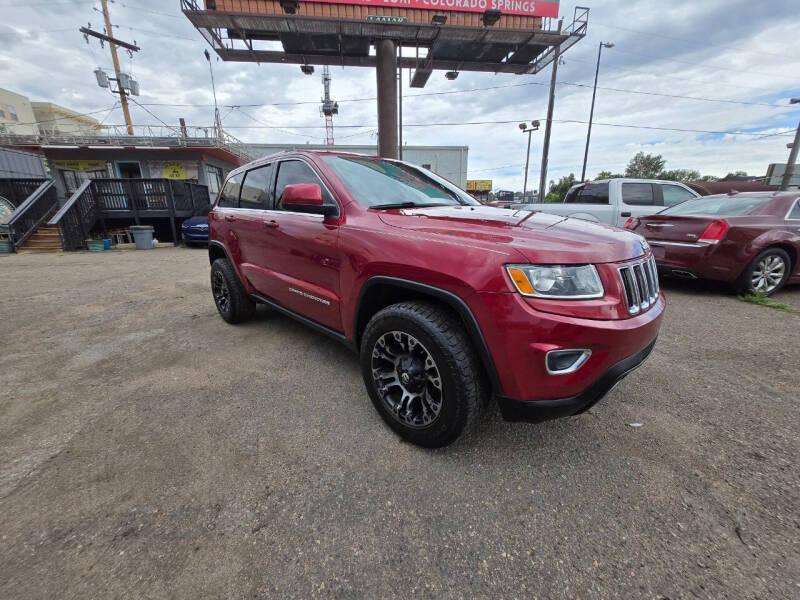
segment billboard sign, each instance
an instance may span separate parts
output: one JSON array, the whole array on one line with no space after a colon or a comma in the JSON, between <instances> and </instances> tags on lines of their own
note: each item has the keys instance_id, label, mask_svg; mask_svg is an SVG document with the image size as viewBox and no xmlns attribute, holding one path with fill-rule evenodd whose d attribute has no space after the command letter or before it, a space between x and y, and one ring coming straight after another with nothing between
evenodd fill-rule
<instances>
[{"instance_id":1,"label":"billboard sign","mask_svg":"<svg viewBox=\"0 0 800 600\"><path fill-rule=\"evenodd\" d=\"M492 187L492 180L467 180L467 191L474 191L478 192L491 191Z\"/></svg>"},{"instance_id":2,"label":"billboard sign","mask_svg":"<svg viewBox=\"0 0 800 600\"><path fill-rule=\"evenodd\" d=\"M559 9L559 1L521 0L308 0L312 2L391 8L401 8L420 9L438 11L467 12L482 13L488 10L499 10L502 14L507 15L546 17L558 17Z\"/></svg>"}]
</instances>

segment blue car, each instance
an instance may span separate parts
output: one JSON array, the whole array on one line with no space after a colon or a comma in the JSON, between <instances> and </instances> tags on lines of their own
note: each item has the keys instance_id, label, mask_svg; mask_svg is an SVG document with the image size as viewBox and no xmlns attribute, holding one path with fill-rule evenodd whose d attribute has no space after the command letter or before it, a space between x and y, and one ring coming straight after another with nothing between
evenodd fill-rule
<instances>
[{"instance_id":1,"label":"blue car","mask_svg":"<svg viewBox=\"0 0 800 600\"><path fill-rule=\"evenodd\" d=\"M208 222L207 217L210 207L204 209L197 215L184 220L181 226L182 240L189 246L196 244L208 244Z\"/></svg>"}]
</instances>

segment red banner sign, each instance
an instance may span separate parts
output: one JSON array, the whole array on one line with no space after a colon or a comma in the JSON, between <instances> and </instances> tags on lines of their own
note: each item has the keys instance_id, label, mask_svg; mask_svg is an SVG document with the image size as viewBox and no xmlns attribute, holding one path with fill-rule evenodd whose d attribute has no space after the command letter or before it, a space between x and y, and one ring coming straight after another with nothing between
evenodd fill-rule
<instances>
[{"instance_id":1,"label":"red banner sign","mask_svg":"<svg viewBox=\"0 0 800 600\"><path fill-rule=\"evenodd\" d=\"M502 14L510 15L546 17L558 17L559 1L521 0L309 0L315 2L357 5L376 7L397 8L411 8L431 10L462 12L476 12L481 13L487 10L499 10Z\"/></svg>"}]
</instances>

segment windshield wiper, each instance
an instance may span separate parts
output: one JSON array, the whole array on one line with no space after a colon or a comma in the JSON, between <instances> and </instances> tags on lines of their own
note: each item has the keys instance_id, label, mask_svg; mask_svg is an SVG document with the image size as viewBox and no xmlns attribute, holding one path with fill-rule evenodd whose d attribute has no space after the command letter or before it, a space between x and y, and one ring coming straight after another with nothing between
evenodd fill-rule
<instances>
[{"instance_id":1,"label":"windshield wiper","mask_svg":"<svg viewBox=\"0 0 800 600\"><path fill-rule=\"evenodd\" d=\"M409 208L429 207L452 206L449 204L434 203L428 204L420 204L409 201L404 202L392 203L368 206L373 209L386 209Z\"/></svg>"}]
</instances>

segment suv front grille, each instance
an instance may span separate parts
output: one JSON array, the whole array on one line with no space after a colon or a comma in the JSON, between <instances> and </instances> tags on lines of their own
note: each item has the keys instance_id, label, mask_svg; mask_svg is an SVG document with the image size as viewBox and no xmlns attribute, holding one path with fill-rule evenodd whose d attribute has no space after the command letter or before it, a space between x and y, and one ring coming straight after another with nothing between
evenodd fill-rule
<instances>
[{"instance_id":1,"label":"suv front grille","mask_svg":"<svg viewBox=\"0 0 800 600\"><path fill-rule=\"evenodd\" d=\"M657 302L659 291L658 275L655 260L651 257L650 259L637 263L618 268L624 289L626 305L630 314L637 314L645 311Z\"/></svg>"}]
</instances>

